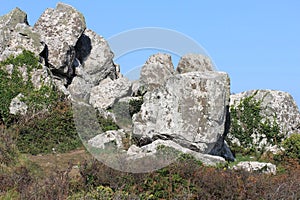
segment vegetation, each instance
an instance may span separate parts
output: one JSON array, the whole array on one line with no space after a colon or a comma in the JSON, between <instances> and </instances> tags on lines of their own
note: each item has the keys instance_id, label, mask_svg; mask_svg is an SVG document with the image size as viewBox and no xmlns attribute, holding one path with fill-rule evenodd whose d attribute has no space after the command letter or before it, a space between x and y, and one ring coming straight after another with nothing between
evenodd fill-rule
<instances>
[{"instance_id":1,"label":"vegetation","mask_svg":"<svg viewBox=\"0 0 300 200\"><path fill-rule=\"evenodd\" d=\"M73 116L70 103L67 100L62 102L58 102L56 105L51 111L37 115L26 123L20 125L18 133L19 133L17 140L17 145L19 149L22 153L29 153L34 155L42 153L51 153L54 151L60 153L72 150L82 146L81 140L78 136L75 125L73 121Z\"/></svg>"},{"instance_id":2,"label":"vegetation","mask_svg":"<svg viewBox=\"0 0 300 200\"><path fill-rule=\"evenodd\" d=\"M18 116L11 115L9 112L10 101L20 93L24 95L23 101L31 108L31 112L34 112L43 108L47 108L55 102L57 101L60 96L53 86L49 85L42 85L40 89L36 89L31 81L31 72L35 69L40 69L41 65L39 64L38 59L32 52L25 50L20 54L15 57L11 56L6 60L0 63L0 89L1 93L0 104L0 119L7 125L13 124L17 120ZM12 68L9 70L5 69L7 68ZM8 72L11 71L11 73Z\"/></svg>"},{"instance_id":3,"label":"vegetation","mask_svg":"<svg viewBox=\"0 0 300 200\"><path fill-rule=\"evenodd\" d=\"M143 97L142 97L138 99L133 99L129 101L129 111L131 118L135 113L139 112L143 103Z\"/></svg>"},{"instance_id":4,"label":"vegetation","mask_svg":"<svg viewBox=\"0 0 300 200\"><path fill-rule=\"evenodd\" d=\"M276 117L274 113L273 120L271 120L266 117L262 116L261 112L263 108L261 106L263 99L259 100L254 99L257 92L252 95L241 100L237 106L232 105L230 109L231 119L230 137L227 141L233 149L237 152L253 153L257 151L263 151L264 147L260 144L264 138L268 144L275 145L279 145L283 138L283 134L280 133L280 127L276 121ZM233 138L237 138L240 144L241 145L237 145L231 142Z\"/></svg>"},{"instance_id":5,"label":"vegetation","mask_svg":"<svg viewBox=\"0 0 300 200\"><path fill-rule=\"evenodd\" d=\"M296 159L300 164L300 134L293 134L283 142L283 146L285 150L284 152L284 156L287 156L289 158Z\"/></svg>"}]
</instances>

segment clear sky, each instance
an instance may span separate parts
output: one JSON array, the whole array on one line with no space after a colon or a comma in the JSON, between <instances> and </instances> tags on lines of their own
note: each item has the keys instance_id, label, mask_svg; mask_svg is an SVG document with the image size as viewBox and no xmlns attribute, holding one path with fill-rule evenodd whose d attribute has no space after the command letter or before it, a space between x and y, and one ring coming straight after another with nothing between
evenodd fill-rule
<instances>
[{"instance_id":1,"label":"clear sky","mask_svg":"<svg viewBox=\"0 0 300 200\"><path fill-rule=\"evenodd\" d=\"M300 105L300 18L300 1L295 0L287 1L272 0L232 1L218 1L214 0L206 1L195 0L191 1L174 1L160 0L142 1L133 0L121 1L74 0L65 1L60 2L68 3L84 14L88 28L107 38L127 30L145 27L160 27L178 31L194 39L207 51L219 70L227 72L231 79L231 91L236 93L252 89L273 89L289 92ZM0 15L6 14L15 7L19 7L28 14L29 23L33 25L46 8L55 7L58 1L50 0L41 1L35 0L0 0ZM143 64L149 55L143 55L150 52L144 52L144 54L138 53L128 56L117 61L125 71L128 68Z\"/></svg>"}]
</instances>

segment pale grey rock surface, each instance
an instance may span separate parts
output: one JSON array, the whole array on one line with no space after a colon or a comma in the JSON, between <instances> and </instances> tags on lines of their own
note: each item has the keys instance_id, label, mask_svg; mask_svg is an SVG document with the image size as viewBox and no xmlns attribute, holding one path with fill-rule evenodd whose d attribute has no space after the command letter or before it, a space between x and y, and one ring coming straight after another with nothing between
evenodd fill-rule
<instances>
[{"instance_id":1,"label":"pale grey rock surface","mask_svg":"<svg viewBox=\"0 0 300 200\"><path fill-rule=\"evenodd\" d=\"M19 114L21 115L25 115L28 109L28 107L25 102L22 101L22 98L24 98L24 95L20 93L20 95L19 93L16 97L15 96L12 100L9 107L10 114L16 115Z\"/></svg>"},{"instance_id":2,"label":"pale grey rock surface","mask_svg":"<svg viewBox=\"0 0 300 200\"><path fill-rule=\"evenodd\" d=\"M242 161L232 167L232 169L237 170L244 170L250 172L261 172L263 173L276 175L276 169L277 171L276 165L272 164L273 163L268 163L253 161Z\"/></svg>"},{"instance_id":3,"label":"pale grey rock surface","mask_svg":"<svg viewBox=\"0 0 300 200\"><path fill-rule=\"evenodd\" d=\"M93 86L93 85L82 78L78 76L77 76L73 78L72 82L68 87L68 91L70 92L71 96L71 98L75 101L89 102L90 94L91 90Z\"/></svg>"},{"instance_id":4,"label":"pale grey rock surface","mask_svg":"<svg viewBox=\"0 0 300 200\"><path fill-rule=\"evenodd\" d=\"M159 151L158 149L162 147L169 147L179 152L192 155L196 159L202 162L204 163L202 164L214 166L221 163L225 163L226 162L224 158L218 156L214 156L193 151L187 148L185 148L173 141L169 140L161 140L159 139L147 145L140 147L139 147L135 145L131 145L127 152L128 158L130 160L138 159L149 156L153 156ZM171 160L173 159L174 161L178 158L179 154L173 154L175 155L170 155L169 159Z\"/></svg>"},{"instance_id":5,"label":"pale grey rock surface","mask_svg":"<svg viewBox=\"0 0 300 200\"><path fill-rule=\"evenodd\" d=\"M234 94L230 96L230 106L238 106L242 99L254 95L254 99L258 101L262 101L261 104L261 114L264 118L269 119L272 123L275 117L276 121L280 128L280 133L287 137L294 133L300 133L300 115L299 110L292 96L286 92L274 90L250 90L242 93ZM238 139L229 134L229 136L234 143L239 144ZM266 140L262 140L261 144L257 144L260 146L265 145L269 148L272 148L266 142ZM264 135L254 135L253 137L257 138Z\"/></svg>"},{"instance_id":6,"label":"pale grey rock surface","mask_svg":"<svg viewBox=\"0 0 300 200\"><path fill-rule=\"evenodd\" d=\"M0 56L6 48L10 40L13 38L11 33L14 31L17 24L22 23L28 25L27 16L27 14L18 8L16 8L7 14L0 17Z\"/></svg>"},{"instance_id":7,"label":"pale grey rock surface","mask_svg":"<svg viewBox=\"0 0 300 200\"><path fill-rule=\"evenodd\" d=\"M143 87L142 90L149 91L151 91L160 86L163 85L168 78L174 75L175 72L171 58L171 56L166 54L159 53L149 57L149 58L141 69L140 78L139 82L140 82L139 88Z\"/></svg>"},{"instance_id":8,"label":"pale grey rock surface","mask_svg":"<svg viewBox=\"0 0 300 200\"><path fill-rule=\"evenodd\" d=\"M107 42L103 37L98 35L94 31L87 29L79 39L75 47L76 51L76 57L82 65L84 73L78 75L80 76L88 82L94 85L98 85L100 81L108 77L109 77L113 80L117 78L117 71L116 66L113 61L114 54L112 52Z\"/></svg>"},{"instance_id":9,"label":"pale grey rock surface","mask_svg":"<svg viewBox=\"0 0 300 200\"><path fill-rule=\"evenodd\" d=\"M148 143L157 139L169 139L174 141L183 146L201 153L208 153L212 150L219 139L223 140L227 111L227 107L229 103L230 86L228 74L222 72L207 71L203 72L194 72L175 75L167 80L164 86L157 89L151 92L147 92L144 97L144 102L141 108L141 111L133 116L133 135L139 139L141 143Z\"/></svg>"},{"instance_id":10,"label":"pale grey rock surface","mask_svg":"<svg viewBox=\"0 0 300 200\"><path fill-rule=\"evenodd\" d=\"M119 99L123 97L128 96L131 94L131 82L126 78L121 78L114 80L109 79L111 78L107 78L100 82L98 86L93 87L91 90L89 102L94 108L97 108L106 109L110 107Z\"/></svg>"},{"instance_id":11,"label":"pale grey rock surface","mask_svg":"<svg viewBox=\"0 0 300 200\"><path fill-rule=\"evenodd\" d=\"M40 36L37 32L33 31L32 27L31 27L24 23L20 23L15 26L14 30L10 33L11 35L10 39L6 43L6 48L5 48L0 56L0 60L4 60L10 56L10 55L14 55L15 56L23 52L24 49L28 50L32 52L37 56L39 56L40 52L42 52L44 48L44 46L41 42L41 40Z\"/></svg>"},{"instance_id":12,"label":"pale grey rock surface","mask_svg":"<svg viewBox=\"0 0 300 200\"><path fill-rule=\"evenodd\" d=\"M195 72L196 71L201 72L210 71L214 71L213 65L209 57L199 54L187 54L183 56L182 57L180 60L176 69L176 72L180 74L191 72Z\"/></svg>"},{"instance_id":13,"label":"pale grey rock surface","mask_svg":"<svg viewBox=\"0 0 300 200\"><path fill-rule=\"evenodd\" d=\"M122 138L126 136L125 135L124 131L122 129L116 130L107 131L96 136L88 140L88 145L89 145L96 148L105 149L107 145L111 144L112 146L110 147L114 147L117 149L122 149L123 147L123 145Z\"/></svg>"},{"instance_id":14,"label":"pale grey rock surface","mask_svg":"<svg viewBox=\"0 0 300 200\"><path fill-rule=\"evenodd\" d=\"M49 8L42 14L34 26L34 31L38 32L41 36L41 40L47 45L48 55L48 61L52 68L56 69L57 73L66 75L70 76L73 72L72 70L75 57L75 46L78 40L86 28L86 24L83 15L71 6L62 3L58 3L55 9Z\"/></svg>"}]
</instances>

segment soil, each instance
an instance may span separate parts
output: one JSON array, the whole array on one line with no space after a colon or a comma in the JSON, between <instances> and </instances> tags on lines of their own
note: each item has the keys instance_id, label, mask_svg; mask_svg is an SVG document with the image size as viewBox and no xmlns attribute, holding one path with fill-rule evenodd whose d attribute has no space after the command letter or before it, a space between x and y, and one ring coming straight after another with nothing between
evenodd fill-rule
<instances>
[{"instance_id":1,"label":"soil","mask_svg":"<svg viewBox=\"0 0 300 200\"><path fill-rule=\"evenodd\" d=\"M27 158L32 162L38 165L41 170L45 176L49 176L53 171L65 171L70 167L72 168L70 174L68 175L73 176L78 176L79 172L79 166L81 162L82 164L85 160L89 160L93 158L92 157L89 152L88 152L83 148L75 150L65 153L56 153L40 155L27 155Z\"/></svg>"}]
</instances>

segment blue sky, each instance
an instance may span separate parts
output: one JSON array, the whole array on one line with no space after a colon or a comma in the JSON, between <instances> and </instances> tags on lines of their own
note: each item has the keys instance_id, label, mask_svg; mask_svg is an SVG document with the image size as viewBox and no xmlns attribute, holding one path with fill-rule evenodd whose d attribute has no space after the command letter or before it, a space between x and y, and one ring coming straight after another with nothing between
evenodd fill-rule
<instances>
[{"instance_id":1,"label":"blue sky","mask_svg":"<svg viewBox=\"0 0 300 200\"><path fill-rule=\"evenodd\" d=\"M127 30L145 27L160 27L177 31L192 38L202 46L207 51L219 70L227 72L231 79L231 90L235 93L252 89L273 89L289 92L300 105L300 28L300 1L284 1L272 0L260 1L256 0L248 1L218 1L214 0L208 1L160 1L156 0L146 1L137 0L117 1L74 0L72 1L60 1L71 5L84 14L88 28L107 38ZM5 14L17 6L28 13L29 22L32 26L47 7L55 8L57 1L47 0L43 1L29 0L1 0L0 15ZM124 71L130 68L143 64L152 52L148 50L143 52L135 52L124 56L116 61ZM174 58L175 64L178 59Z\"/></svg>"}]
</instances>

